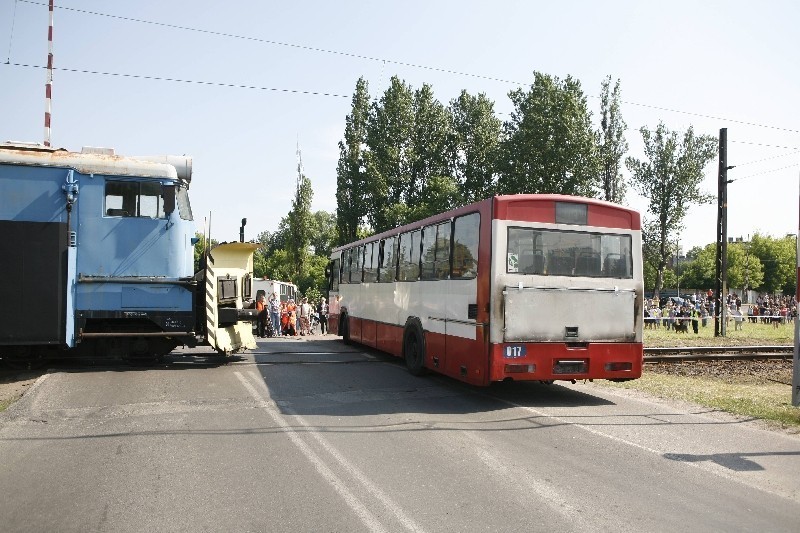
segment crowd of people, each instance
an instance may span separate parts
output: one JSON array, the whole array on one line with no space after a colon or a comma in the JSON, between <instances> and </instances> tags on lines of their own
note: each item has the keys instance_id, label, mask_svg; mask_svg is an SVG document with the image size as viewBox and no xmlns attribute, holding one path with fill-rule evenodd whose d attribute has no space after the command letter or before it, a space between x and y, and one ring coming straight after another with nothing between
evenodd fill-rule
<instances>
[{"instance_id":1,"label":"crowd of people","mask_svg":"<svg viewBox=\"0 0 800 533\"><path fill-rule=\"evenodd\" d=\"M689 298L646 299L644 312L645 328L650 329L665 327L676 332L688 332L690 328L695 334L699 334L699 328L713 324L716 303L711 290L704 292L697 292ZM798 303L793 296L758 295L755 302L743 304L741 298L733 292L728 294L725 302L727 322L733 322L735 330L742 330L744 322L772 324L776 329L782 324L790 323L797 319Z\"/></svg>"},{"instance_id":2,"label":"crowd of people","mask_svg":"<svg viewBox=\"0 0 800 533\"><path fill-rule=\"evenodd\" d=\"M318 323L322 335L327 335L328 307L324 297L314 306L305 298L301 299L298 306L293 298L282 302L277 294L271 294L268 301L265 294L259 293L256 299L255 308L258 312L257 331L258 337L285 336L302 336L314 334Z\"/></svg>"}]
</instances>

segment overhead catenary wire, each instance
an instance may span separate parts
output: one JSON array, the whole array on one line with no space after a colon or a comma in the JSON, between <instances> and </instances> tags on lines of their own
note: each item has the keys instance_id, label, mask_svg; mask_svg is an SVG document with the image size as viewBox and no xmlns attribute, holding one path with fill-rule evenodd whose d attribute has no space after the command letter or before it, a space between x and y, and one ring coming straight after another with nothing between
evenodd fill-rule
<instances>
[{"instance_id":1,"label":"overhead catenary wire","mask_svg":"<svg viewBox=\"0 0 800 533\"><path fill-rule=\"evenodd\" d=\"M749 141L729 140L730 143L745 144L755 146L774 148L784 149L791 150L800 150L800 147L784 146L768 144L760 143L753 142Z\"/></svg>"},{"instance_id":2,"label":"overhead catenary wire","mask_svg":"<svg viewBox=\"0 0 800 533\"><path fill-rule=\"evenodd\" d=\"M7 58L7 63L11 62L10 61L13 41L14 32L16 17L16 11L18 0L15 0L13 10L11 27L9 40L9 44Z\"/></svg>"},{"instance_id":3,"label":"overhead catenary wire","mask_svg":"<svg viewBox=\"0 0 800 533\"><path fill-rule=\"evenodd\" d=\"M800 167L800 163L790 165L775 169L768 170L761 172L752 174L737 178L731 179L730 182L736 182L745 180L764 175L789 169Z\"/></svg>"},{"instance_id":4,"label":"overhead catenary wire","mask_svg":"<svg viewBox=\"0 0 800 533\"><path fill-rule=\"evenodd\" d=\"M736 166L739 167L749 165L780 158L796 155L800 153L800 148L791 152L774 156L746 162L742 163L737 163Z\"/></svg>"},{"instance_id":5,"label":"overhead catenary wire","mask_svg":"<svg viewBox=\"0 0 800 533\"><path fill-rule=\"evenodd\" d=\"M327 92L295 89L269 87L252 85L230 83L165 77L136 74L90 70L61 67L54 67L53 70L64 72L98 75L139 79L171 82L212 86L280 92L289 93L314 95L341 98L350 98L350 96ZM17 63L6 63L6 65L18 67L43 69L47 66Z\"/></svg>"},{"instance_id":6,"label":"overhead catenary wire","mask_svg":"<svg viewBox=\"0 0 800 533\"><path fill-rule=\"evenodd\" d=\"M156 26L229 38L287 47L321 53L331 54L377 62L388 63L400 66L420 69L522 86L527 84L514 80L410 62L312 46L236 34L232 33L186 26L87 10L64 6L57 6L58 8L79 13ZM641 103L621 100L621 102L629 105L662 111L722 121L730 123L800 134L800 130L765 124L733 119L700 113ZM14 0L33 5L46 6L47 4L30 0ZM140 76L146 79L161 79L156 77L150 77ZM592 98L600 98L595 95L586 95ZM308 92L308 94L325 94L314 92ZM305 92L303 91L287 91L291 92Z\"/></svg>"}]
</instances>

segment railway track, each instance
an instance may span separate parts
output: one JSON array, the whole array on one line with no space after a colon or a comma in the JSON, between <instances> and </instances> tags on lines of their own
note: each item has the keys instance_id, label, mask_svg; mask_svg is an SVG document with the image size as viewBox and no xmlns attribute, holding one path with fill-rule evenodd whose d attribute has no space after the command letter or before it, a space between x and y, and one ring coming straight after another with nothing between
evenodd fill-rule
<instances>
[{"instance_id":1,"label":"railway track","mask_svg":"<svg viewBox=\"0 0 800 533\"><path fill-rule=\"evenodd\" d=\"M703 361L732 361L739 360L743 361L762 360L783 360L792 359L794 347L789 345L783 346L739 346L717 347L678 347L656 348L644 348L644 363L651 363Z\"/></svg>"}]
</instances>

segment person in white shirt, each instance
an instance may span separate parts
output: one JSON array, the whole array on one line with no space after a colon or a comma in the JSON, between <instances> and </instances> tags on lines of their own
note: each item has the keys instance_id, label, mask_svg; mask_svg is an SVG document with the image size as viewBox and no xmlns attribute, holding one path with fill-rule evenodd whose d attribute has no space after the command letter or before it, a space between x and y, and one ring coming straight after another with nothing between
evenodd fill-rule
<instances>
[{"instance_id":1,"label":"person in white shirt","mask_svg":"<svg viewBox=\"0 0 800 533\"><path fill-rule=\"evenodd\" d=\"M303 298L299 309L300 325L300 331L301 335L310 334L310 325L311 307L308 303L307 298Z\"/></svg>"}]
</instances>

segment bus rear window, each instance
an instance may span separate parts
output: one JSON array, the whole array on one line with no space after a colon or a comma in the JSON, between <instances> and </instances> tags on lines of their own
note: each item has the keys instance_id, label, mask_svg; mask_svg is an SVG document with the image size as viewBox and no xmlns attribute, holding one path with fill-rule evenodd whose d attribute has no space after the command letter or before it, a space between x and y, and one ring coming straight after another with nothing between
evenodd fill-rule
<instances>
[{"instance_id":1,"label":"bus rear window","mask_svg":"<svg viewBox=\"0 0 800 533\"><path fill-rule=\"evenodd\" d=\"M542 275L557 275L577 277L585 277L632 278L632 240L630 235L620 235L579 232L544 230L532 228L509 228L506 264L508 273Z\"/></svg>"}]
</instances>

